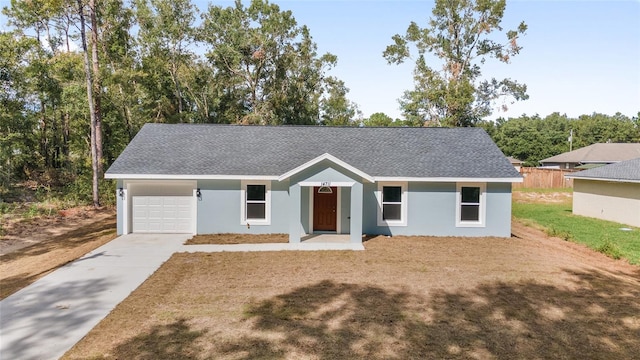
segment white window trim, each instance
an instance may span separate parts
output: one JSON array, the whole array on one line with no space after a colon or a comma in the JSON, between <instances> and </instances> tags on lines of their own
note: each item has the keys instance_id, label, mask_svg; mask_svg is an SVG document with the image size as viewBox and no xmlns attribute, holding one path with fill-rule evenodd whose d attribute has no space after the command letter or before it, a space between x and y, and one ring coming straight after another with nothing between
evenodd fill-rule
<instances>
[{"instance_id":1,"label":"white window trim","mask_svg":"<svg viewBox=\"0 0 640 360\"><path fill-rule=\"evenodd\" d=\"M240 198L241 202L241 225L271 225L271 181L262 181L242 180L241 183L241 194ZM265 219L246 219L246 193L248 185L264 185L266 194L265 195Z\"/></svg>"},{"instance_id":2,"label":"white window trim","mask_svg":"<svg viewBox=\"0 0 640 360\"><path fill-rule=\"evenodd\" d=\"M407 226L407 216L408 218L407 209L408 209L407 205L408 193L407 191L408 187L407 182L379 182L377 190L375 194L377 200L378 208L377 226ZM397 186L401 187L401 220L383 220L383 206L382 201L383 193L382 195L383 187L388 186Z\"/></svg>"},{"instance_id":3,"label":"white window trim","mask_svg":"<svg viewBox=\"0 0 640 360\"><path fill-rule=\"evenodd\" d=\"M457 183L456 198L456 227L486 227L486 183ZM462 200L461 191L462 187L480 187L479 220L477 221L461 221L461 212Z\"/></svg>"}]
</instances>

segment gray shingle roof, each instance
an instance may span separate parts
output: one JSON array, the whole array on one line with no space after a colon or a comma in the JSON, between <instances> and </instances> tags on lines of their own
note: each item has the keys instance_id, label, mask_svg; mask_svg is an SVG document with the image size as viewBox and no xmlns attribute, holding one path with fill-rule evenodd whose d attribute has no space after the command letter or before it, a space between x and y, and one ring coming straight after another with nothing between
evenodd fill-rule
<instances>
[{"instance_id":1,"label":"gray shingle roof","mask_svg":"<svg viewBox=\"0 0 640 360\"><path fill-rule=\"evenodd\" d=\"M589 179L628 182L640 182L640 156L639 158L620 162L574 173L566 177L570 178Z\"/></svg>"},{"instance_id":2,"label":"gray shingle roof","mask_svg":"<svg viewBox=\"0 0 640 360\"><path fill-rule=\"evenodd\" d=\"M419 177L520 178L519 174L486 133L481 128L365 128L302 126L253 126L174 124L146 124L107 171L108 177L122 177L133 174L176 175L227 175L242 176L250 175L279 176L307 162L327 153L374 177Z\"/></svg>"},{"instance_id":3,"label":"gray shingle roof","mask_svg":"<svg viewBox=\"0 0 640 360\"><path fill-rule=\"evenodd\" d=\"M560 154L546 159L540 160L541 164L548 163L610 163L632 159L640 156L640 143L597 143L582 148Z\"/></svg>"}]
</instances>

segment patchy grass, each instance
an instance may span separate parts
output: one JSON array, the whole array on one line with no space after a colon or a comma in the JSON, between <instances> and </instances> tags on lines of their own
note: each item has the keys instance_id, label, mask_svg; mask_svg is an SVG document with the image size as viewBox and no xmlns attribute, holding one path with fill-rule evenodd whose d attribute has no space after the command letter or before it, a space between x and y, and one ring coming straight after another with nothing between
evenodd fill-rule
<instances>
[{"instance_id":1,"label":"patchy grass","mask_svg":"<svg viewBox=\"0 0 640 360\"><path fill-rule=\"evenodd\" d=\"M184 244L189 245L214 244L250 244L273 243L288 243L288 234L267 234L263 235L251 234L210 234L208 235L197 235L190 239Z\"/></svg>"},{"instance_id":2,"label":"patchy grass","mask_svg":"<svg viewBox=\"0 0 640 360\"><path fill-rule=\"evenodd\" d=\"M3 299L52 271L78 258L100 246L110 241L116 237L115 215L101 217L84 225L38 242L30 246L20 248L4 255L0 256L0 299ZM53 231L50 227L46 231Z\"/></svg>"},{"instance_id":3,"label":"patchy grass","mask_svg":"<svg viewBox=\"0 0 640 360\"><path fill-rule=\"evenodd\" d=\"M531 203L513 202L512 212L515 218L531 221L545 228L549 235L558 237L586 245L590 248L618 258L623 257L633 264L640 264L640 229L613 222L585 217L572 215L571 204ZM631 228L631 231L622 231L621 228Z\"/></svg>"},{"instance_id":4,"label":"patchy grass","mask_svg":"<svg viewBox=\"0 0 640 360\"><path fill-rule=\"evenodd\" d=\"M64 359L345 359L497 358L509 359L534 357L544 359L591 357L601 359L634 358L640 351L640 285L638 268L606 257L575 244L548 238L540 231L517 225L513 238L376 237L366 242L366 252L333 251L176 254L114 310L66 355Z\"/></svg>"}]
</instances>

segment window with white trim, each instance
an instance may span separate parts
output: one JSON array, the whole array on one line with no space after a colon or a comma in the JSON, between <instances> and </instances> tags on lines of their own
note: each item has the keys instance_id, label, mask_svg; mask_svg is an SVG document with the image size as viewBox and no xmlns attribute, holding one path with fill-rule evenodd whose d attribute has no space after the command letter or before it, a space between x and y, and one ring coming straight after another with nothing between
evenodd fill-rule
<instances>
[{"instance_id":1,"label":"window with white trim","mask_svg":"<svg viewBox=\"0 0 640 360\"><path fill-rule=\"evenodd\" d=\"M242 197L241 209L242 215L241 213L242 224L259 225L270 225L270 182L243 181L241 193Z\"/></svg>"},{"instance_id":2,"label":"window with white trim","mask_svg":"<svg viewBox=\"0 0 640 360\"><path fill-rule=\"evenodd\" d=\"M407 222L407 182L401 182L399 183L378 183L378 190L376 194L378 202L378 226L406 226Z\"/></svg>"},{"instance_id":3,"label":"window with white trim","mask_svg":"<svg viewBox=\"0 0 640 360\"><path fill-rule=\"evenodd\" d=\"M460 227L485 227L486 189L486 184L482 183L458 183L457 188L456 221L456 225Z\"/></svg>"}]
</instances>

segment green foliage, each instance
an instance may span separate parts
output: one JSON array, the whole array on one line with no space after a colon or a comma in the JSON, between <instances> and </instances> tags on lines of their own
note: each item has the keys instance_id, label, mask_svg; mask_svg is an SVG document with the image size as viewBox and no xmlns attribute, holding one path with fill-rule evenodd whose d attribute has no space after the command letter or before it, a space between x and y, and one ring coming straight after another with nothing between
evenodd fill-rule
<instances>
[{"instance_id":1,"label":"green foliage","mask_svg":"<svg viewBox=\"0 0 640 360\"><path fill-rule=\"evenodd\" d=\"M640 228L634 228L630 231L624 231L620 229L629 227L618 223L585 217L572 215L570 204L543 204L514 202L512 210L514 217L528 221L532 221L546 229L548 234L552 236L557 236L566 240L584 244L594 250L602 252L615 258L626 258L633 264L640 264Z\"/></svg>"},{"instance_id":2,"label":"green foliage","mask_svg":"<svg viewBox=\"0 0 640 360\"><path fill-rule=\"evenodd\" d=\"M96 2L99 70L93 77L101 79L101 86L94 88L101 99L103 166L108 168L145 122L356 125L359 115L358 107L347 99L348 89L342 81L325 74L338 61L333 54L318 54L308 27L298 25L290 11L281 11L278 6L262 0L253 0L247 8L239 1L232 7L210 6L200 26L196 26L198 12L191 0L111 0ZM63 182L69 198L80 202L87 201L91 176L90 119L83 55L79 50L79 17L76 1L48 0L44 1L14 1L3 10L12 29L0 33L0 157L0 191L7 192L21 180L45 180L50 187ZM112 201L113 185L103 181L104 201Z\"/></svg>"},{"instance_id":3,"label":"green foliage","mask_svg":"<svg viewBox=\"0 0 640 360\"><path fill-rule=\"evenodd\" d=\"M356 113L355 106L346 100L347 89L342 82L334 78L325 76L325 72L336 64L337 58L329 53L318 55L317 46L312 40L309 29L305 26L299 26L290 11L281 11L277 5L261 0L252 0L247 8L240 1L236 1L234 6L226 8L210 5L207 13L203 14L203 23L199 30L198 39L210 48L206 55L214 74L213 82L220 87L219 92L224 94L214 111L219 122L254 124L349 124Z\"/></svg>"},{"instance_id":4,"label":"green foliage","mask_svg":"<svg viewBox=\"0 0 640 360\"><path fill-rule=\"evenodd\" d=\"M562 239L566 241L572 240L572 236L570 232L558 230L557 228L552 227L550 228L545 229L545 231L548 236L561 238Z\"/></svg>"},{"instance_id":5,"label":"green foliage","mask_svg":"<svg viewBox=\"0 0 640 360\"><path fill-rule=\"evenodd\" d=\"M605 238L604 242L599 246L596 249L597 251L602 253L614 259L619 259L622 257L622 253L620 249L617 245L607 238Z\"/></svg>"},{"instance_id":6,"label":"green foliage","mask_svg":"<svg viewBox=\"0 0 640 360\"><path fill-rule=\"evenodd\" d=\"M570 147L568 139L571 130L573 130L573 150L599 142L635 142L640 141L640 127L634 124L633 120L619 113L611 116L595 113L591 115L584 115L573 119L555 112L542 119L537 115L531 117L524 115L518 118L511 118L507 120L500 118L493 122L484 122L480 124L489 134L504 153L523 161L528 166L538 166L540 160L569 151Z\"/></svg>"},{"instance_id":7,"label":"green foliage","mask_svg":"<svg viewBox=\"0 0 640 360\"><path fill-rule=\"evenodd\" d=\"M320 107L320 124L331 126L354 126L359 124L356 120L356 115L359 115L359 111L357 105L348 100L346 96L349 90L342 81L332 77L329 77L325 80L327 96L321 100Z\"/></svg>"},{"instance_id":8,"label":"green foliage","mask_svg":"<svg viewBox=\"0 0 640 360\"><path fill-rule=\"evenodd\" d=\"M522 49L517 42L528 28L523 21L516 29L505 32L506 38L504 42L496 41L496 33L502 32L501 23L506 5L506 0L436 0L428 26L423 28L412 21L404 35L395 34L392 38L394 43L386 48L383 55L389 64L399 64L411 58L412 50L417 52L416 63L414 71L414 89L406 91L400 103L407 120L413 123L427 122L428 125L461 126L471 126L492 113L496 101L510 97L514 100L527 100L526 86L507 78L500 80L494 78L486 79L482 77L481 65L491 58L506 63Z\"/></svg>"},{"instance_id":9,"label":"green foliage","mask_svg":"<svg viewBox=\"0 0 640 360\"><path fill-rule=\"evenodd\" d=\"M417 126L421 126L424 124L421 122L413 122L408 120L394 119L383 113L374 113L368 118L362 120L362 125L369 127L402 127L406 126L408 127Z\"/></svg>"}]
</instances>

